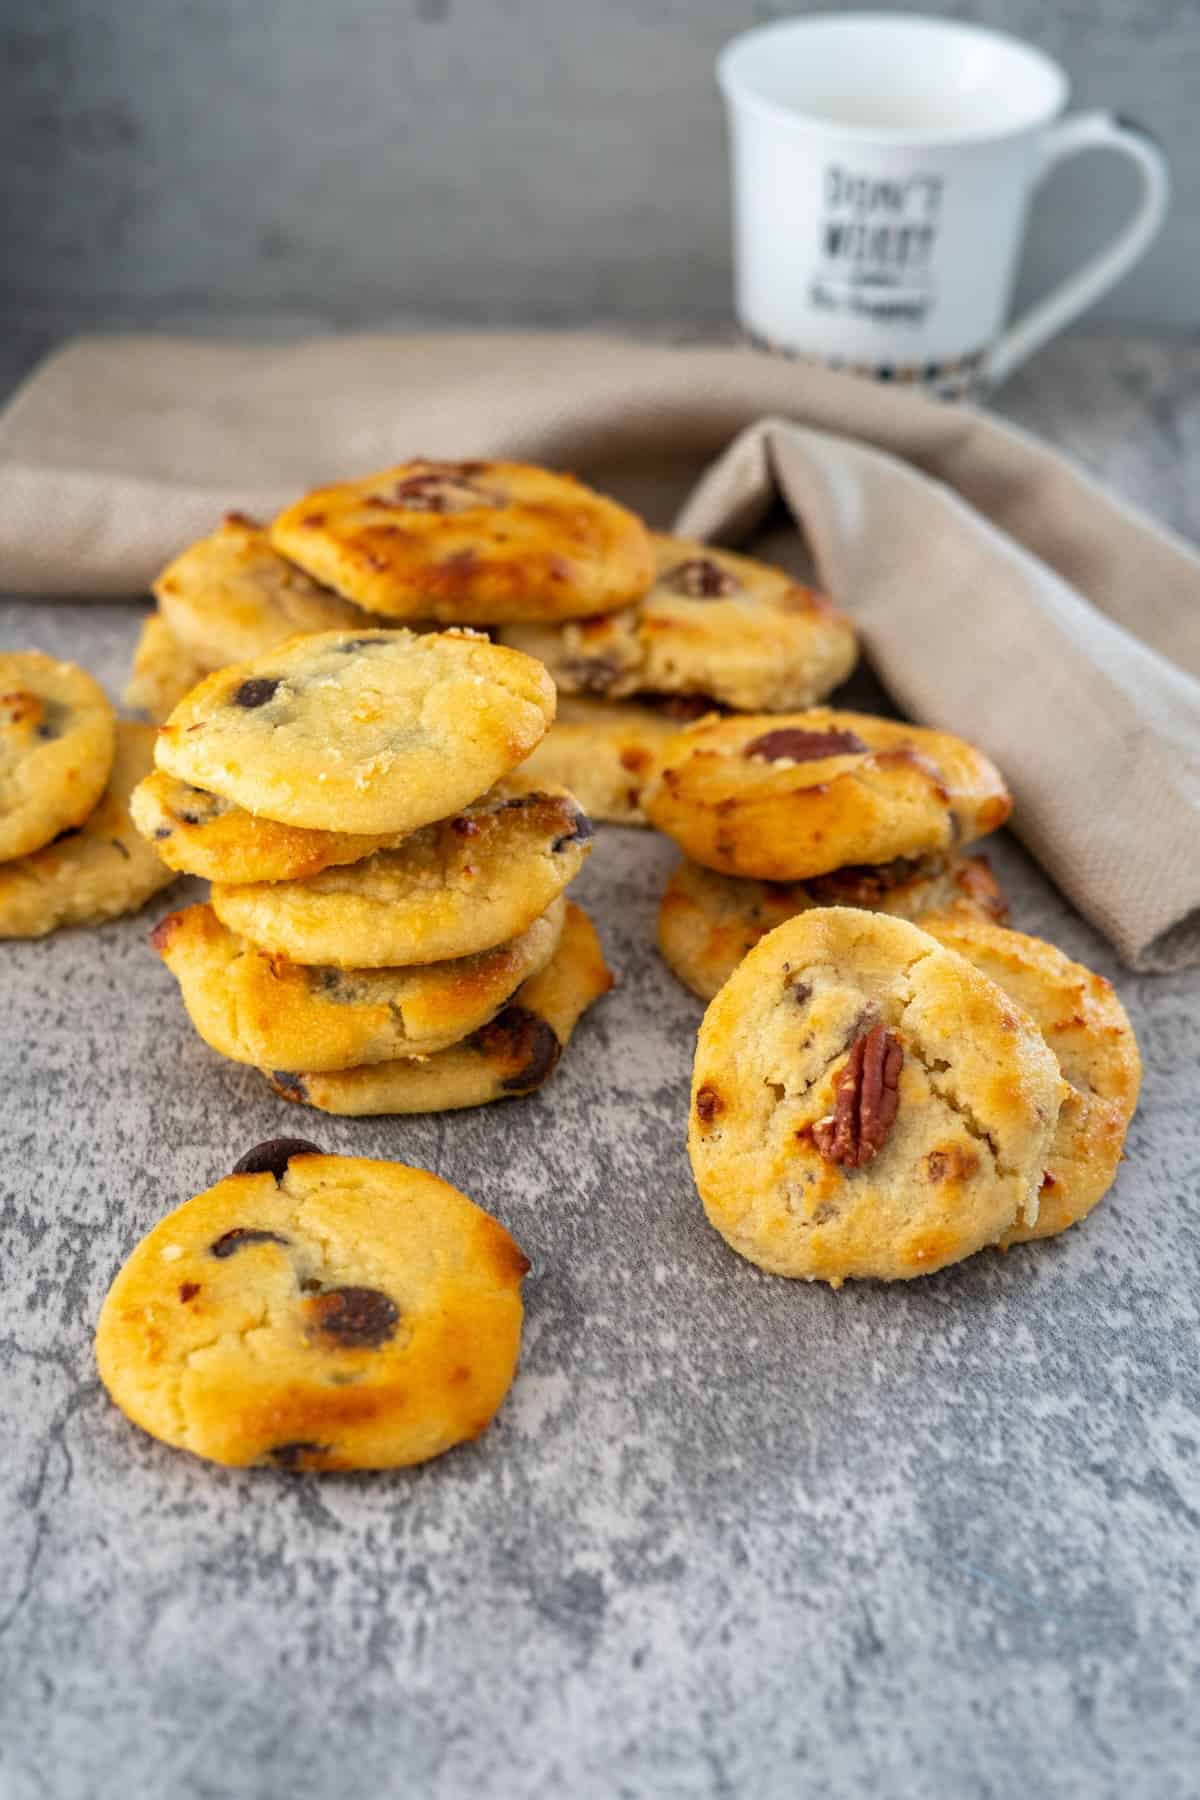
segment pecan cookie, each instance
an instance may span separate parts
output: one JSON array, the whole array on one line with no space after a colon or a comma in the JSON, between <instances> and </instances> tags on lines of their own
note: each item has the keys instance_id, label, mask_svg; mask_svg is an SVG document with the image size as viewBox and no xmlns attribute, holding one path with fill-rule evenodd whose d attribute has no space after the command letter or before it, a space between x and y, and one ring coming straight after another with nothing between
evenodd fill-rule
<instances>
[{"instance_id":1,"label":"pecan cookie","mask_svg":"<svg viewBox=\"0 0 1200 1800\"><path fill-rule=\"evenodd\" d=\"M216 531L188 547L164 569L152 586L169 633L184 651L211 670L260 656L295 635L368 627L378 623L338 595L323 587L275 550L264 527L242 514L230 513Z\"/></svg>"},{"instance_id":2,"label":"pecan cookie","mask_svg":"<svg viewBox=\"0 0 1200 1800\"><path fill-rule=\"evenodd\" d=\"M451 632L418 636L406 631L371 630L361 634L327 633L298 638L263 657L218 671L194 689L161 729L156 754L159 768L281 823L314 829L373 834L410 831L473 801L529 754L553 719L556 694L542 665L475 634Z\"/></svg>"},{"instance_id":3,"label":"pecan cookie","mask_svg":"<svg viewBox=\"0 0 1200 1800\"><path fill-rule=\"evenodd\" d=\"M562 624L506 626L499 640L539 657L548 667L561 693L617 698L645 691L698 695L744 711L780 711L813 705L848 676L858 656L853 626L820 595L793 580L785 571L728 551L656 533L654 540L657 579L647 595L622 610Z\"/></svg>"},{"instance_id":4,"label":"pecan cookie","mask_svg":"<svg viewBox=\"0 0 1200 1800\"><path fill-rule=\"evenodd\" d=\"M382 851L350 866L328 869L303 881L213 886L211 900L218 917L228 928L262 948L301 963L364 969L443 961L493 947L518 935L551 904L578 872L591 847L592 825L566 790L529 791L506 781L465 810L411 834L394 850Z\"/></svg>"},{"instance_id":5,"label":"pecan cookie","mask_svg":"<svg viewBox=\"0 0 1200 1800\"><path fill-rule=\"evenodd\" d=\"M641 807L641 792L666 741L677 734L685 721L662 707L628 701L614 702L560 696L555 724L522 767L522 774L544 782L569 787L592 819L619 824L643 825L647 822Z\"/></svg>"},{"instance_id":6,"label":"pecan cookie","mask_svg":"<svg viewBox=\"0 0 1200 1800\"><path fill-rule=\"evenodd\" d=\"M166 916L151 934L153 944L179 982L190 1019L203 1040L225 1058L276 1071L331 1071L405 1057L424 1057L442 1050L485 1025L511 998L518 986L548 964L561 935L566 902L559 898L516 939L473 956L420 966L353 970L301 965L263 951L223 927L210 906L196 905Z\"/></svg>"},{"instance_id":7,"label":"pecan cookie","mask_svg":"<svg viewBox=\"0 0 1200 1800\"><path fill-rule=\"evenodd\" d=\"M42 849L0 864L0 937L38 938L62 926L94 923L136 911L175 878L134 829L129 814L130 793L152 763L154 727L121 720L116 727L116 753L108 786L81 826L68 830Z\"/></svg>"},{"instance_id":8,"label":"pecan cookie","mask_svg":"<svg viewBox=\"0 0 1200 1800\"><path fill-rule=\"evenodd\" d=\"M575 617L623 606L643 593L653 581L654 561L648 532L633 514L569 476L518 463L495 461L447 462L419 460L311 493L283 512L270 528L273 546L316 578L371 612L468 624Z\"/></svg>"},{"instance_id":9,"label":"pecan cookie","mask_svg":"<svg viewBox=\"0 0 1200 1800\"><path fill-rule=\"evenodd\" d=\"M851 865L875 864L945 852L1001 825L1012 807L1000 773L979 750L948 734L862 714L818 708L788 716L760 715L701 720L668 743L642 796L645 814L695 861L724 873L776 881L803 880Z\"/></svg>"},{"instance_id":10,"label":"pecan cookie","mask_svg":"<svg viewBox=\"0 0 1200 1800\"><path fill-rule=\"evenodd\" d=\"M101 688L84 670L69 662L55 660L36 651L0 653L0 862L23 856L50 843L60 833L78 827L99 800L112 770L115 745L115 714Z\"/></svg>"},{"instance_id":11,"label":"pecan cookie","mask_svg":"<svg viewBox=\"0 0 1200 1800\"><path fill-rule=\"evenodd\" d=\"M278 1139L251 1150L227 1177L167 1215L135 1248L112 1284L99 1315L95 1347L100 1376L112 1400L136 1425L163 1442L220 1464L304 1471L391 1468L422 1462L482 1433L502 1403L515 1373L523 1319L519 1285L530 1264L498 1221L432 1174L393 1162L327 1155L301 1139Z\"/></svg>"},{"instance_id":12,"label":"pecan cookie","mask_svg":"<svg viewBox=\"0 0 1200 1800\"><path fill-rule=\"evenodd\" d=\"M1007 905L985 857L950 856L838 870L805 883L773 883L722 875L684 859L668 880L658 913L658 944L665 961L679 979L704 1001L712 998L748 952L765 935L790 918L815 906L856 906L920 922L923 914L953 908L993 921L1006 919Z\"/></svg>"},{"instance_id":13,"label":"pecan cookie","mask_svg":"<svg viewBox=\"0 0 1200 1800\"><path fill-rule=\"evenodd\" d=\"M327 1074L270 1072L269 1078L278 1095L330 1113L347 1115L408 1114L457 1110L528 1095L541 1086L554 1071L581 1015L613 986L593 924L581 909L568 901L561 939L554 956L542 971L519 987L511 1002L491 1022L465 1040L424 1060L396 1060Z\"/></svg>"},{"instance_id":14,"label":"pecan cookie","mask_svg":"<svg viewBox=\"0 0 1200 1800\"><path fill-rule=\"evenodd\" d=\"M965 957L1032 1017L1058 1061L1068 1089L1045 1160L1036 1223L1018 1222L1000 1239L1003 1245L1057 1235L1086 1216L1111 1186L1121 1160L1124 1142L1140 1090L1141 1062L1132 1027L1110 983L1044 941L957 913L923 919L922 925L943 944Z\"/></svg>"},{"instance_id":15,"label":"pecan cookie","mask_svg":"<svg viewBox=\"0 0 1200 1800\"><path fill-rule=\"evenodd\" d=\"M935 1271L995 1242L1016 1226L1036 1226L1042 1172L1067 1088L1035 1022L971 964L908 921L854 909L828 908L804 912L774 930L751 951L713 1000L700 1027L693 1077L689 1151L699 1193L710 1221L737 1251L768 1271L838 1285L846 1278L904 1279Z\"/></svg>"},{"instance_id":16,"label":"pecan cookie","mask_svg":"<svg viewBox=\"0 0 1200 1800\"><path fill-rule=\"evenodd\" d=\"M218 664L211 662L199 663L177 642L159 613L152 613L144 620L136 645L129 677L122 694L123 705L154 723L161 723L200 680Z\"/></svg>"},{"instance_id":17,"label":"pecan cookie","mask_svg":"<svg viewBox=\"0 0 1200 1800\"><path fill-rule=\"evenodd\" d=\"M218 883L269 882L302 879L329 867L355 862L381 849L394 847L405 839L406 833L354 834L300 828L253 815L230 801L180 780L162 770L154 770L134 791L130 809L135 825L170 868Z\"/></svg>"}]
</instances>

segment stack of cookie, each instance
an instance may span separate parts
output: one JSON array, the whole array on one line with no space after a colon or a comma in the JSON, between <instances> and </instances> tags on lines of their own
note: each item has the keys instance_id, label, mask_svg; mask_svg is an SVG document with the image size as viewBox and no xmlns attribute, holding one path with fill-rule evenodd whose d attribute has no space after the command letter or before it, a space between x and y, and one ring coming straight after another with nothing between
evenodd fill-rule
<instances>
[{"instance_id":1,"label":"stack of cookie","mask_svg":"<svg viewBox=\"0 0 1200 1800\"><path fill-rule=\"evenodd\" d=\"M686 857L670 878L660 907L658 933L661 952L676 975L701 998L710 1000L757 941L791 916L813 907L845 904L913 919L952 907L987 921L1003 920L1007 906L984 858L963 855L963 847L1005 822L1012 805L999 771L980 751L949 734L861 714L814 708L796 715L708 718L678 733L656 761L643 801L651 822L681 845Z\"/></svg>"},{"instance_id":2,"label":"stack of cookie","mask_svg":"<svg viewBox=\"0 0 1200 1800\"><path fill-rule=\"evenodd\" d=\"M38 938L63 925L94 923L135 911L174 878L133 829L129 813L130 792L151 767L154 734L148 726L117 720L106 697L94 679L76 665L29 651L0 654L0 937Z\"/></svg>"},{"instance_id":3,"label":"stack of cookie","mask_svg":"<svg viewBox=\"0 0 1200 1800\"><path fill-rule=\"evenodd\" d=\"M153 934L200 1035L223 1056L261 1068L284 1097L340 1113L397 1113L470 1106L532 1091L549 1075L578 1018L611 982L591 923L563 894L590 849L591 825L570 793L529 780L520 769L554 717L554 688L538 662L474 633L369 629L312 634L207 677L177 706L157 737L156 770L133 795L134 821L170 867L212 880L210 903L169 915Z\"/></svg>"}]
</instances>

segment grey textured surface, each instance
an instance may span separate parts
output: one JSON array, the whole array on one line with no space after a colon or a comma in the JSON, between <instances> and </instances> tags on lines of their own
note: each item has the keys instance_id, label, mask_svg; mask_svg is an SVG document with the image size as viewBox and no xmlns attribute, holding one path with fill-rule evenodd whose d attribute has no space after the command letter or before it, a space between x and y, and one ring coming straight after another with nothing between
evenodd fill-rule
<instances>
[{"instance_id":1,"label":"grey textured surface","mask_svg":"<svg viewBox=\"0 0 1200 1800\"><path fill-rule=\"evenodd\" d=\"M1056 1243L991 1254L907 1287L824 1290L768 1279L737 1259L703 1223L682 1143L691 1039L701 1010L669 977L652 948L655 901L673 852L654 835L606 829L576 891L593 909L622 984L583 1025L552 1086L531 1100L438 1120L340 1122L290 1108L201 1046L144 935L166 898L137 919L0 950L0 1261L7 1304L0 1332L0 1792L6 1800L128 1795L311 1800L333 1793L515 1796L1192 1796L1200 1763L1196 1571L1200 1520L1200 1138L1194 1102L1200 976L1130 978L1010 842L996 848L1020 925L1046 934L1117 980L1144 1049L1147 1083L1118 1185L1091 1220ZM108 1281L129 1245L166 1209L216 1178L258 1138L299 1129L325 1145L428 1165L500 1215L533 1259L522 1367L497 1425L477 1444L410 1474L313 1480L211 1469L143 1438L107 1404L90 1363L90 1329ZM1010 388L1004 409L1055 437L1185 531L1200 524L1182 467L1200 429L1195 354L1081 341L1044 358L1040 379ZM0 640L71 654L118 687L138 609L13 603L0 616Z\"/></svg>"},{"instance_id":2,"label":"grey textured surface","mask_svg":"<svg viewBox=\"0 0 1200 1800\"><path fill-rule=\"evenodd\" d=\"M531 0L361 0L353 7L224 0L44 0L40 7L6 7L0 39L0 203L8 315L50 313L60 335L87 326L170 322L195 311L317 307L344 324L430 309L446 320L563 322L603 314L627 320L725 319L730 309L726 168L721 109L711 71L717 48L746 25L806 8L790 0L610 0L602 7ZM1200 323L1200 138L1193 127L1200 76L1200 13L1193 0L923 0L919 10L978 20L1031 38L1070 70L1076 107L1108 107L1142 121L1164 142L1175 172L1176 201L1168 227L1142 267L1104 302L1105 317L1188 330ZM1039 292L1106 237L1129 208L1135 176L1113 156L1087 156L1055 176L1033 218L1023 294Z\"/></svg>"}]
</instances>

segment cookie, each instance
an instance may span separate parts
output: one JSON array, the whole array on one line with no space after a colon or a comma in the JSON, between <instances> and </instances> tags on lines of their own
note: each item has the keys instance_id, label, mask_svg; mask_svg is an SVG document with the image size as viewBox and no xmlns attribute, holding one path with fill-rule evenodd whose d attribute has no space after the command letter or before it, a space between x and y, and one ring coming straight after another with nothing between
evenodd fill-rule
<instances>
[{"instance_id":1,"label":"cookie","mask_svg":"<svg viewBox=\"0 0 1200 1800\"><path fill-rule=\"evenodd\" d=\"M614 984L593 926L583 910L568 901L562 935L554 956L543 970L520 987L510 1005L469 1038L422 1061L393 1061L328 1074L271 1072L269 1078L280 1097L342 1115L411 1114L457 1110L528 1095L541 1086L554 1071L581 1015Z\"/></svg>"},{"instance_id":2,"label":"cookie","mask_svg":"<svg viewBox=\"0 0 1200 1800\"><path fill-rule=\"evenodd\" d=\"M212 1049L232 1060L279 1071L327 1071L436 1053L484 1026L511 998L517 987L547 964L561 936L565 902L559 898L516 939L474 956L409 968L354 970L300 965L258 949L223 926L210 906L196 905L166 916L151 934L153 944L179 982L188 1014L199 1035Z\"/></svg>"},{"instance_id":3,"label":"cookie","mask_svg":"<svg viewBox=\"0 0 1200 1800\"><path fill-rule=\"evenodd\" d=\"M1043 941L957 912L921 921L937 941L964 956L1032 1018L1058 1062L1068 1087L1044 1164L1037 1220L1032 1224L1018 1223L1000 1240L1004 1245L1057 1235L1086 1216L1107 1191L1115 1177L1140 1090L1141 1062L1132 1026L1110 983Z\"/></svg>"},{"instance_id":4,"label":"cookie","mask_svg":"<svg viewBox=\"0 0 1200 1800\"><path fill-rule=\"evenodd\" d=\"M115 715L101 688L84 670L69 662L57 661L36 651L0 653L0 862L21 857L48 844L62 832L78 827L97 803L112 773L115 745Z\"/></svg>"},{"instance_id":5,"label":"cookie","mask_svg":"<svg viewBox=\"0 0 1200 1800\"><path fill-rule=\"evenodd\" d=\"M998 827L1007 818L1012 804L1000 774L981 752L949 734L862 714L816 708L800 714L703 719L667 743L642 798L646 815L694 860L723 873L775 881L803 880L848 866L943 853Z\"/></svg>"},{"instance_id":6,"label":"cookie","mask_svg":"<svg viewBox=\"0 0 1200 1800\"><path fill-rule=\"evenodd\" d=\"M222 1465L304 1471L392 1468L422 1462L482 1433L496 1413L516 1373L522 1322L520 1283L530 1264L502 1226L455 1188L424 1171L393 1162L322 1154L315 1146L293 1138L258 1146L238 1163L234 1173L168 1214L136 1247L115 1278L100 1312L95 1345L99 1374L111 1398L131 1421L162 1442Z\"/></svg>"},{"instance_id":7,"label":"cookie","mask_svg":"<svg viewBox=\"0 0 1200 1800\"><path fill-rule=\"evenodd\" d=\"M1008 907L985 858L952 856L839 870L805 883L778 884L722 875L684 859L669 878L658 913L658 946L674 974L701 999L710 1000L753 946L784 921L815 906L846 905L879 911L919 922L924 914L953 907L985 919L1004 920Z\"/></svg>"},{"instance_id":8,"label":"cookie","mask_svg":"<svg viewBox=\"0 0 1200 1800\"><path fill-rule=\"evenodd\" d=\"M572 881L591 848L592 825L566 790L527 791L508 781L465 810L411 834L398 847L297 882L213 886L210 900L222 924L261 948L301 963L363 969L445 961L494 947L522 933Z\"/></svg>"},{"instance_id":9,"label":"cookie","mask_svg":"<svg viewBox=\"0 0 1200 1800\"><path fill-rule=\"evenodd\" d=\"M531 752L554 716L555 696L550 677L536 661L470 633L429 634L374 630L359 634L325 633L293 640L266 656L218 671L193 690L160 731L155 761L168 773L281 823L321 830L377 834L411 831L475 800Z\"/></svg>"},{"instance_id":10,"label":"cookie","mask_svg":"<svg viewBox=\"0 0 1200 1800\"><path fill-rule=\"evenodd\" d=\"M549 784L562 784L571 790L592 819L619 824L643 825L647 822L641 808L641 791L663 746L685 723L667 708L631 702L611 702L560 696L555 723L522 768L522 774Z\"/></svg>"},{"instance_id":11,"label":"cookie","mask_svg":"<svg viewBox=\"0 0 1200 1800\"><path fill-rule=\"evenodd\" d=\"M709 1221L740 1254L771 1272L838 1285L847 1278L905 1279L935 1271L997 1241L1016 1225L1035 1226L1042 1173L1066 1089L1053 1054L1032 1020L969 962L908 921L855 909L831 908L806 911L775 929L748 954L711 1003L699 1030L693 1077L688 1154Z\"/></svg>"},{"instance_id":12,"label":"cookie","mask_svg":"<svg viewBox=\"0 0 1200 1800\"><path fill-rule=\"evenodd\" d=\"M252 815L232 802L180 780L162 770L155 770L134 790L130 810L136 826L170 868L218 883L269 882L302 879L326 868L353 862L403 842L407 834L354 834L303 829Z\"/></svg>"},{"instance_id":13,"label":"cookie","mask_svg":"<svg viewBox=\"0 0 1200 1800\"><path fill-rule=\"evenodd\" d=\"M38 938L62 926L94 923L139 910L150 897L175 879L135 829L128 812L130 793L151 765L155 728L122 720L116 725L116 754L108 787L82 824L39 850L0 865L0 937Z\"/></svg>"},{"instance_id":14,"label":"cookie","mask_svg":"<svg viewBox=\"0 0 1200 1800\"><path fill-rule=\"evenodd\" d=\"M702 696L741 711L782 711L810 706L830 693L852 671L858 655L853 627L824 597L793 580L787 572L726 550L660 534L655 534L656 581L646 596L620 611L556 625L505 626L499 640L542 659L561 693L618 699L644 691Z\"/></svg>"},{"instance_id":15,"label":"cookie","mask_svg":"<svg viewBox=\"0 0 1200 1800\"><path fill-rule=\"evenodd\" d=\"M175 641L209 671L261 656L295 635L369 627L378 622L313 580L274 549L265 528L243 514L229 513L215 532L186 548L152 584L162 618Z\"/></svg>"},{"instance_id":16,"label":"cookie","mask_svg":"<svg viewBox=\"0 0 1200 1800\"><path fill-rule=\"evenodd\" d=\"M192 688L218 664L198 662L177 643L160 614L152 613L143 622L135 650L129 677L122 694L123 705L154 723L161 723Z\"/></svg>"},{"instance_id":17,"label":"cookie","mask_svg":"<svg viewBox=\"0 0 1200 1800\"><path fill-rule=\"evenodd\" d=\"M318 580L373 613L467 624L576 617L623 606L646 591L654 577L654 559L648 532L633 514L569 476L509 461L436 462L422 459L312 492L282 513L270 529L274 547Z\"/></svg>"}]
</instances>

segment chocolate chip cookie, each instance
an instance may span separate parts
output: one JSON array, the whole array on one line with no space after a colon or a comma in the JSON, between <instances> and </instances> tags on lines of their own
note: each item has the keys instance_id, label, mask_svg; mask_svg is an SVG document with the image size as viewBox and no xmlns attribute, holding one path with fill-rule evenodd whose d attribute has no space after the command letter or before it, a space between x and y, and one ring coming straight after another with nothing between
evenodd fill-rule
<instances>
[{"instance_id":1,"label":"chocolate chip cookie","mask_svg":"<svg viewBox=\"0 0 1200 1800\"><path fill-rule=\"evenodd\" d=\"M654 560L648 532L633 514L567 475L504 461L443 462L418 460L312 492L283 512L270 529L274 548L320 581L372 613L468 624L575 617L621 607L645 592L654 578Z\"/></svg>"},{"instance_id":2,"label":"chocolate chip cookie","mask_svg":"<svg viewBox=\"0 0 1200 1800\"><path fill-rule=\"evenodd\" d=\"M509 1390L517 1364L522 1322L520 1283L530 1264L502 1226L455 1188L423 1171L387 1161L326 1155L300 1139L260 1144L237 1164L234 1173L170 1213L137 1245L112 1284L99 1316L95 1347L100 1376L113 1401L137 1425L166 1444L226 1466L267 1466L290 1472L390 1468L423 1462L484 1431Z\"/></svg>"},{"instance_id":3,"label":"chocolate chip cookie","mask_svg":"<svg viewBox=\"0 0 1200 1800\"><path fill-rule=\"evenodd\" d=\"M770 1272L838 1285L848 1278L906 1279L943 1268L1014 1230L1036 1227L1042 1175L1067 1089L1054 1056L1032 1019L973 964L909 922L852 908L808 910L777 928L752 949L712 1001L700 1028L693 1075L688 1153L709 1220L738 1252Z\"/></svg>"},{"instance_id":4,"label":"chocolate chip cookie","mask_svg":"<svg viewBox=\"0 0 1200 1800\"><path fill-rule=\"evenodd\" d=\"M101 688L84 670L69 662L57 661L37 651L0 653L0 862L21 857L50 843L59 833L79 827L102 795L112 770L115 747L115 715Z\"/></svg>"},{"instance_id":5,"label":"chocolate chip cookie","mask_svg":"<svg viewBox=\"0 0 1200 1800\"><path fill-rule=\"evenodd\" d=\"M352 865L327 869L305 880L241 885L214 884L211 899L218 918L231 930L265 950L299 962L359 969L437 962L491 948L522 933L572 881L592 847L592 824L566 790L526 791L518 776L500 784L480 801L405 838L396 849L381 851Z\"/></svg>"},{"instance_id":6,"label":"chocolate chip cookie","mask_svg":"<svg viewBox=\"0 0 1200 1800\"><path fill-rule=\"evenodd\" d=\"M259 657L295 635L372 627L379 622L317 582L275 550L265 529L246 515L231 512L215 532L187 547L152 584L162 618L177 644L209 670Z\"/></svg>"},{"instance_id":7,"label":"chocolate chip cookie","mask_svg":"<svg viewBox=\"0 0 1200 1800\"><path fill-rule=\"evenodd\" d=\"M161 770L155 770L134 791L130 808L136 827L170 868L218 883L268 882L303 879L324 869L357 861L381 849L394 847L405 840L407 833L361 834L308 830L253 815L229 800L195 787Z\"/></svg>"},{"instance_id":8,"label":"chocolate chip cookie","mask_svg":"<svg viewBox=\"0 0 1200 1800\"><path fill-rule=\"evenodd\" d=\"M129 816L130 793L152 763L154 727L121 720L116 727L116 754L107 788L81 825L68 830L42 849L0 864L0 937L37 938L63 926L95 923L139 910L151 896L166 887L175 878L136 831Z\"/></svg>"},{"instance_id":9,"label":"chocolate chip cookie","mask_svg":"<svg viewBox=\"0 0 1200 1800\"><path fill-rule=\"evenodd\" d=\"M491 1022L469 1038L422 1061L398 1060L327 1074L271 1072L272 1085L280 1096L330 1113L351 1115L408 1114L464 1109L527 1095L541 1086L554 1071L581 1015L614 984L593 926L583 910L568 901L561 939L554 956L542 971L519 987L512 1001Z\"/></svg>"},{"instance_id":10,"label":"chocolate chip cookie","mask_svg":"<svg viewBox=\"0 0 1200 1800\"><path fill-rule=\"evenodd\" d=\"M773 881L803 880L849 866L945 853L1001 825L1012 803L999 772L981 752L949 734L862 714L816 708L786 716L757 715L701 720L668 742L643 793L642 805L650 822L674 838L691 859L723 873Z\"/></svg>"},{"instance_id":11,"label":"chocolate chip cookie","mask_svg":"<svg viewBox=\"0 0 1200 1800\"><path fill-rule=\"evenodd\" d=\"M785 571L715 547L659 534L654 537L656 580L645 597L619 611L554 625L516 625L503 628L499 640L541 658L549 669L561 693L615 699L646 691L700 696L742 711L783 711L812 705L830 693L852 671L858 654L853 627L824 597L797 582Z\"/></svg>"},{"instance_id":12,"label":"chocolate chip cookie","mask_svg":"<svg viewBox=\"0 0 1200 1800\"><path fill-rule=\"evenodd\" d=\"M418 636L406 631L371 630L363 633L323 633L293 640L266 656L215 672L191 692L161 729L155 760L165 771L267 818L308 829L373 834L411 831L470 803L530 754L554 716L555 694L549 675L536 661L472 633L450 632Z\"/></svg>"},{"instance_id":13,"label":"chocolate chip cookie","mask_svg":"<svg viewBox=\"0 0 1200 1800\"><path fill-rule=\"evenodd\" d=\"M684 859L669 878L658 912L658 945L666 963L683 983L706 1002L712 998L747 953L766 934L795 915L816 906L847 905L882 912L920 922L923 914L953 908L993 922L1007 917L1007 905L985 857L948 856L843 869L805 883L772 883L722 875Z\"/></svg>"},{"instance_id":14,"label":"chocolate chip cookie","mask_svg":"<svg viewBox=\"0 0 1200 1800\"><path fill-rule=\"evenodd\" d=\"M514 940L473 956L409 968L343 969L302 965L260 950L224 927L209 906L197 905L169 915L152 932L152 942L178 981L191 1021L206 1044L228 1059L278 1071L331 1071L400 1058L432 1055L488 1024L521 984L547 965L561 937L565 902L559 898Z\"/></svg>"},{"instance_id":15,"label":"chocolate chip cookie","mask_svg":"<svg viewBox=\"0 0 1200 1800\"><path fill-rule=\"evenodd\" d=\"M1044 941L957 913L922 920L923 926L944 945L967 958L1032 1018L1059 1064L1068 1088L1045 1160L1036 1223L1018 1222L1000 1239L1003 1245L1057 1235L1086 1216L1112 1185L1121 1159L1127 1130L1137 1103L1141 1077L1140 1055L1129 1020L1110 983Z\"/></svg>"}]
</instances>

